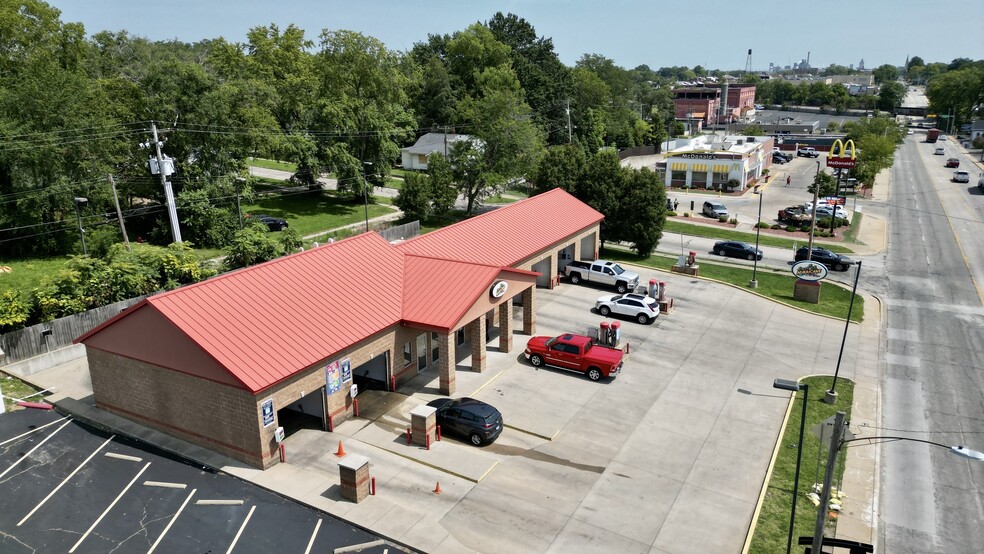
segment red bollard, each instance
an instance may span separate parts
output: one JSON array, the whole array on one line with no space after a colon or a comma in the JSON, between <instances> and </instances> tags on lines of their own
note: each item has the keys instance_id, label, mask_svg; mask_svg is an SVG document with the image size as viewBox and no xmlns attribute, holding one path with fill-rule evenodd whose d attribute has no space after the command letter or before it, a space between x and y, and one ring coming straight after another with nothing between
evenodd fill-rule
<instances>
[{"instance_id":1,"label":"red bollard","mask_svg":"<svg viewBox=\"0 0 984 554\"><path fill-rule=\"evenodd\" d=\"M441 441L441 430L440 425L437 425L436 428L436 439L437 441Z\"/></svg>"},{"instance_id":2,"label":"red bollard","mask_svg":"<svg viewBox=\"0 0 984 554\"><path fill-rule=\"evenodd\" d=\"M285 446L283 443L279 444L280 456L280 460L283 464L284 463L286 462L285 450Z\"/></svg>"},{"instance_id":3,"label":"red bollard","mask_svg":"<svg viewBox=\"0 0 984 554\"><path fill-rule=\"evenodd\" d=\"M430 436L429 434L425 434L425 445L427 450L430 450L431 441L430 440Z\"/></svg>"},{"instance_id":4,"label":"red bollard","mask_svg":"<svg viewBox=\"0 0 984 554\"><path fill-rule=\"evenodd\" d=\"M375 496L376 492L376 482L375 477L371 477L370 486L370 495L371 495Z\"/></svg>"},{"instance_id":5,"label":"red bollard","mask_svg":"<svg viewBox=\"0 0 984 554\"><path fill-rule=\"evenodd\" d=\"M407 428L406 434L407 436L407 443L408 445L412 443L412 437L411 428Z\"/></svg>"},{"instance_id":6,"label":"red bollard","mask_svg":"<svg viewBox=\"0 0 984 554\"><path fill-rule=\"evenodd\" d=\"M630 350L630 343L628 342L626 342L625 354L629 354Z\"/></svg>"},{"instance_id":7,"label":"red bollard","mask_svg":"<svg viewBox=\"0 0 984 554\"><path fill-rule=\"evenodd\" d=\"M354 416L357 417L359 416L358 400L354 398L353 403Z\"/></svg>"},{"instance_id":8,"label":"red bollard","mask_svg":"<svg viewBox=\"0 0 984 554\"><path fill-rule=\"evenodd\" d=\"M329 415L328 418L327 422L328 426L328 431L331 432L333 431L333 419L331 415Z\"/></svg>"},{"instance_id":9,"label":"red bollard","mask_svg":"<svg viewBox=\"0 0 984 554\"><path fill-rule=\"evenodd\" d=\"M392 375L390 380L391 382L391 391L394 392L396 391L396 377Z\"/></svg>"}]
</instances>

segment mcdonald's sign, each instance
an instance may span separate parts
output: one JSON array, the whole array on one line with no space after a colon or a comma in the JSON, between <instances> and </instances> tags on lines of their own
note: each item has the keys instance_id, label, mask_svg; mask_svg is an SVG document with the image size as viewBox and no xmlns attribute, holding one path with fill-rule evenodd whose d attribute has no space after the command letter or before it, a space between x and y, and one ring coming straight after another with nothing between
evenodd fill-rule
<instances>
[{"instance_id":1,"label":"mcdonald's sign","mask_svg":"<svg viewBox=\"0 0 984 554\"><path fill-rule=\"evenodd\" d=\"M826 165L833 168L854 168L856 164L856 149L853 140L848 140L843 143L840 139L836 139L831 147Z\"/></svg>"}]
</instances>

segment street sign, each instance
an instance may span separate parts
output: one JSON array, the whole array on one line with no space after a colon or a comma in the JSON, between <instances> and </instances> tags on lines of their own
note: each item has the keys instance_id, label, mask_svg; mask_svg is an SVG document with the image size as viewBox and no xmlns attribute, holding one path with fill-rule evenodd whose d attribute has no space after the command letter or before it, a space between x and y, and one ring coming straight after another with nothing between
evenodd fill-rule
<instances>
[{"instance_id":1,"label":"street sign","mask_svg":"<svg viewBox=\"0 0 984 554\"><path fill-rule=\"evenodd\" d=\"M819 440L821 444L825 444L829 448L831 445L831 440L836 416L832 416L812 427L811 431ZM845 424L842 435L841 440L846 441L855 438L855 435L849 430L849 426Z\"/></svg>"}]
</instances>

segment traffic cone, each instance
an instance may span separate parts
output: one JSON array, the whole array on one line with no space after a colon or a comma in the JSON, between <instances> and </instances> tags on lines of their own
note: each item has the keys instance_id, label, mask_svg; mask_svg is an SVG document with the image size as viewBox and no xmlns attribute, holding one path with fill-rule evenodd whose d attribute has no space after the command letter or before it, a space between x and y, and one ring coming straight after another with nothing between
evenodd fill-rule
<instances>
[{"instance_id":1,"label":"traffic cone","mask_svg":"<svg viewBox=\"0 0 984 554\"><path fill-rule=\"evenodd\" d=\"M344 450L342 441L339 441L337 451L335 455L338 457L344 457L346 454L345 450Z\"/></svg>"},{"instance_id":2,"label":"traffic cone","mask_svg":"<svg viewBox=\"0 0 984 554\"><path fill-rule=\"evenodd\" d=\"M441 489L440 484L441 483L437 482L436 487L433 492L435 494L441 494Z\"/></svg>"}]
</instances>

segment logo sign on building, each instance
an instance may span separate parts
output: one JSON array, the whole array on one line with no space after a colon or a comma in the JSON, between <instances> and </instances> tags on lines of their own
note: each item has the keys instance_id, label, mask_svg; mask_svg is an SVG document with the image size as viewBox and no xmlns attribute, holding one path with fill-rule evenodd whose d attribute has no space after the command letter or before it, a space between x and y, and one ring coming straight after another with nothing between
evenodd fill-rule
<instances>
[{"instance_id":1,"label":"logo sign on building","mask_svg":"<svg viewBox=\"0 0 984 554\"><path fill-rule=\"evenodd\" d=\"M716 156L713 154L698 154L691 153L687 154L682 154L680 157L687 159L702 159L709 160L716 159Z\"/></svg>"},{"instance_id":2,"label":"logo sign on building","mask_svg":"<svg viewBox=\"0 0 984 554\"><path fill-rule=\"evenodd\" d=\"M825 201L830 205L846 205L846 197L840 197L832 196L830 197L825 197Z\"/></svg>"},{"instance_id":3,"label":"logo sign on building","mask_svg":"<svg viewBox=\"0 0 984 554\"><path fill-rule=\"evenodd\" d=\"M340 390L341 386L340 371L339 362L336 360L326 365L326 385L328 390L328 394L331 394Z\"/></svg>"},{"instance_id":4,"label":"logo sign on building","mask_svg":"<svg viewBox=\"0 0 984 554\"><path fill-rule=\"evenodd\" d=\"M508 289L508 283L503 280L499 280L493 284L490 290L491 297L498 299L504 296Z\"/></svg>"},{"instance_id":5,"label":"logo sign on building","mask_svg":"<svg viewBox=\"0 0 984 554\"><path fill-rule=\"evenodd\" d=\"M351 367L350 359L346 358L340 362L341 379L342 383L344 383L352 380Z\"/></svg>"},{"instance_id":6,"label":"logo sign on building","mask_svg":"<svg viewBox=\"0 0 984 554\"><path fill-rule=\"evenodd\" d=\"M262 421L264 427L268 427L273 424L275 419L274 406L274 402L272 398L263 401L261 405Z\"/></svg>"},{"instance_id":7,"label":"logo sign on building","mask_svg":"<svg viewBox=\"0 0 984 554\"><path fill-rule=\"evenodd\" d=\"M825 278L828 274L828 269L822 264L818 262L810 260L804 260L794 264L791 270L793 275L799 279L806 281L819 281Z\"/></svg>"},{"instance_id":8,"label":"logo sign on building","mask_svg":"<svg viewBox=\"0 0 984 554\"><path fill-rule=\"evenodd\" d=\"M827 166L834 168L854 168L856 165L856 149L853 140L848 140L842 143L841 139L836 139L831 147L827 161Z\"/></svg>"}]
</instances>

